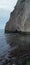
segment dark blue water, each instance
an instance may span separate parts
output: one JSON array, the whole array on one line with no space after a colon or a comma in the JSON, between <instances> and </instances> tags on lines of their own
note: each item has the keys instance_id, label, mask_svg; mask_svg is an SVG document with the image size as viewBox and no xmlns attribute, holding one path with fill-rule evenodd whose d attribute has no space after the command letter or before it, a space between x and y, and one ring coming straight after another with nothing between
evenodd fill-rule
<instances>
[{"instance_id":1,"label":"dark blue water","mask_svg":"<svg viewBox=\"0 0 30 65\"><path fill-rule=\"evenodd\" d=\"M21 35L17 33L6 33L5 35L4 30L0 30L0 65L12 65L13 63L17 62L18 59L18 62L20 64L21 62L20 61L23 61L21 60L19 61L19 58L22 57L20 55L23 55L24 54L27 55L29 53L30 56L30 35L23 35L22 34ZM12 61L12 59L16 59L16 61L15 60ZM21 46L22 45L22 46ZM21 50L21 51L20 50ZM21 52L22 52L22 53ZM19 56L20 56L20 57ZM11 63L12 63L12 64Z\"/></svg>"},{"instance_id":2,"label":"dark blue water","mask_svg":"<svg viewBox=\"0 0 30 65\"><path fill-rule=\"evenodd\" d=\"M16 33L15 35L13 34L6 34L5 35L4 30L0 30L0 65L3 65L7 58L9 61L8 55L9 57L12 50L13 52L14 48L15 50L17 46L13 45L11 43L15 44L13 43L15 42L14 39L14 35L16 38ZM6 64L5 63L5 65L6 65Z\"/></svg>"}]
</instances>

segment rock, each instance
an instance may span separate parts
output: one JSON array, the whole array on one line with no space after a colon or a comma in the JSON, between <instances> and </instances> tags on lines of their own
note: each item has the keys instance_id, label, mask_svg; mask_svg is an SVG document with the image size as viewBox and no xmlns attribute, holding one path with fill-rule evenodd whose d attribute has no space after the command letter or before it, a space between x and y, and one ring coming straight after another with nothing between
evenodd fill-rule
<instances>
[{"instance_id":1,"label":"rock","mask_svg":"<svg viewBox=\"0 0 30 65\"><path fill-rule=\"evenodd\" d=\"M16 31L21 32L19 31L24 32L30 32L30 0L18 0L18 1L13 11L14 12L11 12L10 18L8 22L6 24L5 28L5 32L18 32Z\"/></svg>"}]
</instances>

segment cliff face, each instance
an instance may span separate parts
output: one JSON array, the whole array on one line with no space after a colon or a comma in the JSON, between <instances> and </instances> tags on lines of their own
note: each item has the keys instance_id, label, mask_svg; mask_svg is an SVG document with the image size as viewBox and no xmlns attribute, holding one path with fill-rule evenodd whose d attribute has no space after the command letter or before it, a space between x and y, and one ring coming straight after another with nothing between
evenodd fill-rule
<instances>
[{"instance_id":1,"label":"cliff face","mask_svg":"<svg viewBox=\"0 0 30 65\"><path fill-rule=\"evenodd\" d=\"M9 20L6 25L5 30L10 32L11 31L17 31L15 30L25 32L30 32L30 0L18 0L18 1L15 7L13 12L11 12L11 15Z\"/></svg>"}]
</instances>

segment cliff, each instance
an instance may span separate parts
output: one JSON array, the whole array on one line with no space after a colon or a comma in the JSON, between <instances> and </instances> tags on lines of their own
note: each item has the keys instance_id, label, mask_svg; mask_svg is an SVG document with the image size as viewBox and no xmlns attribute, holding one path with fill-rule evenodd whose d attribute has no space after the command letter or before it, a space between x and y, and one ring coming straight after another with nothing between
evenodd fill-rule
<instances>
[{"instance_id":1,"label":"cliff","mask_svg":"<svg viewBox=\"0 0 30 65\"><path fill-rule=\"evenodd\" d=\"M30 0L18 0L18 1L13 11L14 12L11 12L10 18L8 22L6 24L5 28L5 32L12 32L19 31L26 32L30 32Z\"/></svg>"}]
</instances>

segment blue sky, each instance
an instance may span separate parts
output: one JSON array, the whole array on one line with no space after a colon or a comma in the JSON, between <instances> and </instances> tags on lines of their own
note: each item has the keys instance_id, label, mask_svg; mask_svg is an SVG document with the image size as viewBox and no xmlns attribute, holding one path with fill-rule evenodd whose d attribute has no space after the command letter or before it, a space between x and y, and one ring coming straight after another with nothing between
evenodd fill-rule
<instances>
[{"instance_id":1,"label":"blue sky","mask_svg":"<svg viewBox=\"0 0 30 65\"><path fill-rule=\"evenodd\" d=\"M13 11L15 4L16 6L17 0L0 0L0 29L4 29L5 27L6 22L9 20L10 15L11 11Z\"/></svg>"}]
</instances>

